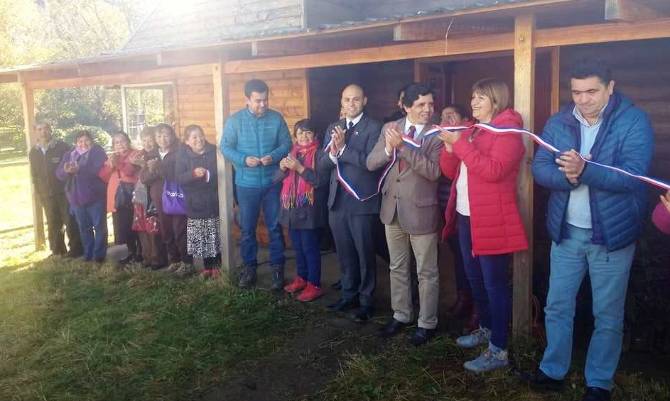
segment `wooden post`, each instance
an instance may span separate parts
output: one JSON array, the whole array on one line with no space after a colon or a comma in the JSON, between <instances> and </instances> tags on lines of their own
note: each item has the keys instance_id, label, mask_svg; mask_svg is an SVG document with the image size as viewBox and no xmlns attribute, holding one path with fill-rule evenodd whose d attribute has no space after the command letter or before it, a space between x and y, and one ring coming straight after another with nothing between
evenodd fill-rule
<instances>
[{"instance_id":1,"label":"wooden post","mask_svg":"<svg viewBox=\"0 0 670 401\"><path fill-rule=\"evenodd\" d=\"M530 169L534 151L533 141L528 138L524 138L526 153L520 169L518 190L519 202L519 207L529 242L529 251L515 253L513 263L513 336L530 335L532 283L533 255L533 180ZM524 122L524 127L532 131L534 127L534 96L535 56L534 41L535 19L533 15L522 15L515 18L515 33L514 56L515 73L514 80L514 107L522 115Z\"/></svg>"},{"instance_id":2,"label":"wooden post","mask_svg":"<svg viewBox=\"0 0 670 401\"><path fill-rule=\"evenodd\" d=\"M234 203L233 188L232 164L224 159L220 151L217 151L218 193L219 202L222 269L229 275L234 274L237 266L237 247L232 234L232 226L234 224L234 218L233 207ZM217 149L220 145L225 120L229 113L228 88L223 66L223 63L213 64L212 72L214 92L215 124L217 134L216 139Z\"/></svg>"},{"instance_id":3,"label":"wooden post","mask_svg":"<svg viewBox=\"0 0 670 401\"><path fill-rule=\"evenodd\" d=\"M21 84L22 98L22 103L24 122L24 127L27 153L35 143L34 136L34 127L35 123L34 119L34 96L33 89L23 83ZM31 177L30 182L33 217L33 226L35 250L39 251L45 249L45 237L42 207Z\"/></svg>"},{"instance_id":4,"label":"wooden post","mask_svg":"<svg viewBox=\"0 0 670 401\"><path fill-rule=\"evenodd\" d=\"M558 112L560 108L560 47L553 47L551 50L551 109L550 111L552 115Z\"/></svg>"}]
</instances>

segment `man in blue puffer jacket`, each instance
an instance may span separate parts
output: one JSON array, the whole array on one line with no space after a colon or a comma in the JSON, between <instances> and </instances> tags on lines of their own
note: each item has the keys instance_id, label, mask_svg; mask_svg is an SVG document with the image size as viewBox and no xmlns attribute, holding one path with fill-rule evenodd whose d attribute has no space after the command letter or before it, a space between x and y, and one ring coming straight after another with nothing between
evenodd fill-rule
<instances>
[{"instance_id":1,"label":"man in blue puffer jacket","mask_svg":"<svg viewBox=\"0 0 670 401\"><path fill-rule=\"evenodd\" d=\"M272 272L272 288L278 290L283 288L284 248L282 233L279 218L280 203L279 198L281 183L274 183L273 178L278 168L280 160L288 154L291 146L291 140L286 122L280 113L268 108L268 86L264 81L253 79L245 83L246 108L231 115L226 121L220 146L222 154L235 166L235 181L241 231L241 254L244 265L239 285L243 288L249 288L256 284L257 252L256 228L261 207L270 240L270 260Z\"/></svg>"},{"instance_id":2,"label":"man in blue puffer jacket","mask_svg":"<svg viewBox=\"0 0 670 401\"><path fill-rule=\"evenodd\" d=\"M547 227L552 240L550 284L545 311L547 346L540 367L530 379L535 388L559 389L570 366L576 297L584 276L588 274L591 282L595 325L588 351L585 368L586 390L583 401L610 400L613 380L622 347L624 308L628 280L636 243L647 215L647 189L641 181L592 163L586 163L579 155L594 162L620 168L631 173L643 175L647 173L653 153L653 132L647 115L624 96L614 91L610 70L599 60L583 60L575 64L571 72L571 93L574 102L549 119L541 137L561 151L556 155L543 148L538 148L533 164L533 172L536 182L550 190L547 218Z\"/></svg>"}]
</instances>

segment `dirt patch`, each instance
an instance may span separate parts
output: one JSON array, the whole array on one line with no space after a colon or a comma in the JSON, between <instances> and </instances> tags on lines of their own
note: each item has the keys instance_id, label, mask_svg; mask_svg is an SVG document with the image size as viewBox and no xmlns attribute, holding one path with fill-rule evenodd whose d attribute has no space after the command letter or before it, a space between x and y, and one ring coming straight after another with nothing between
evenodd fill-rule
<instances>
[{"instance_id":1,"label":"dirt patch","mask_svg":"<svg viewBox=\"0 0 670 401\"><path fill-rule=\"evenodd\" d=\"M231 401L236 400L259 401L300 400L316 393L338 374L341 360L349 354L363 352L367 354L374 354L381 351L385 344L374 335L379 325L373 322L365 324L357 324L340 315L318 317L305 331L299 333L282 349L264 358L242 363L236 367L239 373L227 380L224 385L210 389L201 400L206 401Z\"/></svg>"}]
</instances>

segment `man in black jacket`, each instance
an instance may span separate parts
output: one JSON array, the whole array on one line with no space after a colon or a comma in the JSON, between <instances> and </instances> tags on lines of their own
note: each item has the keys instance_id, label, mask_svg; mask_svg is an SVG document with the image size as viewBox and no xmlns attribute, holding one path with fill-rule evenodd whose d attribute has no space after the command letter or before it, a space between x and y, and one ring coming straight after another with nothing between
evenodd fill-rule
<instances>
[{"instance_id":1,"label":"man in black jacket","mask_svg":"<svg viewBox=\"0 0 670 401\"><path fill-rule=\"evenodd\" d=\"M53 138L50 125L46 123L39 123L35 125L36 144L29 152L30 171L36 194L44 208L48 227L48 239L50 248L53 255L76 257L82 255L82 248L77 224L73 215L70 214L69 207L65 194L64 183L57 179L55 172L64 154L71 151L72 147L64 142ZM64 225L69 241L69 252L67 249L64 240Z\"/></svg>"},{"instance_id":2,"label":"man in black jacket","mask_svg":"<svg viewBox=\"0 0 670 401\"><path fill-rule=\"evenodd\" d=\"M328 201L329 221L335 243L342 276L342 288L341 299L328 307L333 311L346 311L361 306L351 316L354 320L362 322L369 320L374 313L373 294L376 283L375 228L379 220L380 197L376 193L380 172L370 172L366 166L366 159L376 142L381 131L381 124L365 114L363 110L367 102L363 89L357 85L349 85L342 91L341 104L345 117L330 125L325 135L324 144L330 144L329 148L319 160L319 170L330 174L330 189ZM338 180L337 165L341 173L350 186L350 190L345 189L345 185ZM351 189L357 192L359 199L352 195Z\"/></svg>"}]
</instances>

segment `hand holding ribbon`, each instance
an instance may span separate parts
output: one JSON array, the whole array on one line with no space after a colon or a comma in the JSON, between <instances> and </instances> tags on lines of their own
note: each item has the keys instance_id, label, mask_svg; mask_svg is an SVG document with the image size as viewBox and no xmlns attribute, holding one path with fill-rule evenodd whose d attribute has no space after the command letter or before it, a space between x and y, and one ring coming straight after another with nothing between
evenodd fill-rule
<instances>
[{"instance_id":1,"label":"hand holding ribbon","mask_svg":"<svg viewBox=\"0 0 670 401\"><path fill-rule=\"evenodd\" d=\"M556 163L560 166L559 170L565 173L566 177L571 184L576 185L579 183L579 179L586 165L586 161L590 159L590 155L583 156L573 149L571 150L560 154L560 156L555 159Z\"/></svg>"}]
</instances>

